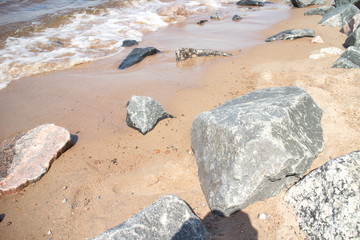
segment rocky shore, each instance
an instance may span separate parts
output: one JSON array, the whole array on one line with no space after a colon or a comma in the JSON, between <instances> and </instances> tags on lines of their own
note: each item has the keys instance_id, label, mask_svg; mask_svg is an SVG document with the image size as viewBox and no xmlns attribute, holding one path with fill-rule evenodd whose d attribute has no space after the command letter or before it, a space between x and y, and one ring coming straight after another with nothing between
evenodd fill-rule
<instances>
[{"instance_id":1,"label":"rocky shore","mask_svg":"<svg viewBox=\"0 0 360 240\"><path fill-rule=\"evenodd\" d=\"M263 44L246 51L228 50L221 45L210 48L188 48L177 46L177 54L161 50L157 43L159 37L181 32L184 23L172 26L159 33L150 34L132 50L119 56L125 61L119 66L118 56L59 73L51 73L15 82L0 92L1 134L3 161L7 167L1 169L0 230L6 239L246 239L338 239L359 239L360 231L356 222L360 221L358 204L360 127L360 96L357 15L359 11L352 2L335 1L335 6L325 11L323 7L308 13L313 4L327 4L322 2L293 1L290 19L283 21L260 33ZM34 152L47 160L37 177L26 180L17 190L8 191L4 184ZM218 22L229 20L228 24L241 24L246 15L233 22L234 13L212 14L208 21L196 24L206 18L187 20L186 24L221 32L222 28L215 28ZM253 1L238 1L240 7L262 7L272 3ZM56 128L60 133L44 134L42 128ZM52 146L45 148L46 154L38 152L42 145L40 139ZM65 78L69 80L54 84L49 79ZM52 121L66 130L53 125L40 125ZM24 145L29 145L29 150L20 152ZM138 51L141 58L133 60ZM136 82L122 81L137 78ZM142 50L151 50L150 55ZM61 141L55 144L52 139ZM30 138L29 144L23 142Z\"/></svg>"}]
</instances>

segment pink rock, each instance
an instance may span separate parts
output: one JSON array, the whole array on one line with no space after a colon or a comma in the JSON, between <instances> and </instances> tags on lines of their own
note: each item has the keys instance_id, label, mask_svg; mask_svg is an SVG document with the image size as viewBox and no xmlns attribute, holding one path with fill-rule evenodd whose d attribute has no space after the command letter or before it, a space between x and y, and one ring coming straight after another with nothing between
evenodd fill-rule
<instances>
[{"instance_id":1,"label":"pink rock","mask_svg":"<svg viewBox=\"0 0 360 240\"><path fill-rule=\"evenodd\" d=\"M171 17L182 16L187 16L188 14L186 8L184 4L172 4L172 5L160 8L157 12L160 16L167 16Z\"/></svg>"},{"instance_id":2,"label":"pink rock","mask_svg":"<svg viewBox=\"0 0 360 240\"><path fill-rule=\"evenodd\" d=\"M341 32L349 36L359 25L360 23L360 14L355 15L347 24L346 24L340 29L340 33Z\"/></svg>"},{"instance_id":3,"label":"pink rock","mask_svg":"<svg viewBox=\"0 0 360 240\"><path fill-rule=\"evenodd\" d=\"M312 43L323 44L324 43L323 39L319 36L315 36L311 41Z\"/></svg>"},{"instance_id":4,"label":"pink rock","mask_svg":"<svg viewBox=\"0 0 360 240\"><path fill-rule=\"evenodd\" d=\"M29 131L25 134L14 139L12 143L8 144L6 148L0 148L0 164L6 163L8 167L4 170L2 167L0 182L0 194L11 193L21 190L29 184L38 180L48 171L52 162L57 158L72 145L71 136L69 132L65 129L52 124L44 124Z\"/></svg>"}]
</instances>

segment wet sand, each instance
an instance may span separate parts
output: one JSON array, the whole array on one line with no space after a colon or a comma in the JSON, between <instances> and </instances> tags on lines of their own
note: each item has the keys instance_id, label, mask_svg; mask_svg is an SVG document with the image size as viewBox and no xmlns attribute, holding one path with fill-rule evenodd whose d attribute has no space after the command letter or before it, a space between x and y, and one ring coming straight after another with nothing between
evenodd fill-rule
<instances>
[{"instance_id":1,"label":"wet sand","mask_svg":"<svg viewBox=\"0 0 360 240\"><path fill-rule=\"evenodd\" d=\"M67 129L78 136L77 143L54 162L48 173L40 180L16 194L0 196L0 214L5 213L5 218L0 224L1 239L85 239L90 238L120 223L166 194L175 194L186 201L205 222L215 239L305 239L305 235L299 229L291 209L282 199L282 195L257 202L228 218L220 218L211 214L201 190L197 175L197 167L190 145L190 130L193 119L202 111L210 110L228 100L261 88L284 86L299 86L304 88L324 111L322 122L325 144L323 151L314 162L311 169L318 167L330 159L359 149L360 141L360 95L359 70L331 69L331 65L339 56L331 56L318 60L308 59L311 52L321 48L333 46L341 48L346 37L336 28L317 26L320 16L302 16L306 9L292 9L290 19L282 21L268 29L261 29L261 20L255 18L250 20L259 22L259 32L251 38L253 42L237 43L236 39L244 33L241 29L232 31L234 23L228 18L218 22L212 21L200 27L195 24L201 17L191 17L186 21L147 35L140 46L155 46L163 52L148 58L132 68L119 73L117 66L130 50L112 57L64 71L44 74L16 81L0 92L0 141L44 123L54 123ZM165 110L177 118L162 120L153 130L144 136L125 125L126 104L132 95L150 96L161 102ZM177 67L173 51L178 47L191 47L208 48L231 52L234 57L191 60ZM310 38L268 43L262 43L266 37L290 28L311 28L324 39L325 44L312 44ZM265 213L270 217L265 220L258 219L259 213ZM247 50L243 49L254 43L259 44Z\"/></svg>"}]
</instances>

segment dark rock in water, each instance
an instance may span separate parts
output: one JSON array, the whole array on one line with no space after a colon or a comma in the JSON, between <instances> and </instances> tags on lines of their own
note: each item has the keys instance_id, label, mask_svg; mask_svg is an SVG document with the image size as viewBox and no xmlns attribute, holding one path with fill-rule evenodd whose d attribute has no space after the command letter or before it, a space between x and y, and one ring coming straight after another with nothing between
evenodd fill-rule
<instances>
[{"instance_id":1,"label":"dark rock in water","mask_svg":"<svg viewBox=\"0 0 360 240\"><path fill-rule=\"evenodd\" d=\"M122 46L123 47L128 47L136 45L138 45L138 41L134 40L124 40Z\"/></svg>"},{"instance_id":2,"label":"dark rock in water","mask_svg":"<svg viewBox=\"0 0 360 240\"><path fill-rule=\"evenodd\" d=\"M360 48L358 47L351 46L346 49L346 50L340 57L340 58L336 60L332 67L335 68L348 68L346 69L355 68L360 68Z\"/></svg>"},{"instance_id":3,"label":"dark rock in water","mask_svg":"<svg viewBox=\"0 0 360 240\"><path fill-rule=\"evenodd\" d=\"M242 19L239 15L234 15L232 19L234 21L238 21Z\"/></svg>"},{"instance_id":4,"label":"dark rock in water","mask_svg":"<svg viewBox=\"0 0 360 240\"><path fill-rule=\"evenodd\" d=\"M5 169L1 167L0 188L0 195L6 193L12 193L21 190L29 184L38 180L48 171L53 161L65 151L72 146L71 134L65 129L52 124L45 124L31 130L24 134L20 134L7 144L2 144L0 147L0 165L5 165Z\"/></svg>"},{"instance_id":5,"label":"dark rock in water","mask_svg":"<svg viewBox=\"0 0 360 240\"><path fill-rule=\"evenodd\" d=\"M326 26L339 27L341 27L350 21L355 15L360 13L359 9L353 5L343 5L345 6L338 7L331 11L325 14L318 24Z\"/></svg>"},{"instance_id":6,"label":"dark rock in water","mask_svg":"<svg viewBox=\"0 0 360 240\"><path fill-rule=\"evenodd\" d=\"M292 40L297 38L308 37L314 37L315 35L315 34L314 30L310 29L296 29L294 30L286 30L279 33L273 36L268 38L264 41L269 42L270 42L278 40Z\"/></svg>"},{"instance_id":7,"label":"dark rock in water","mask_svg":"<svg viewBox=\"0 0 360 240\"><path fill-rule=\"evenodd\" d=\"M347 155L330 160L322 166L312 171L292 187L289 190L285 196L285 200L293 207L297 216L300 227L306 233L313 239L360 239L360 213L359 209L360 199L360 151L356 151Z\"/></svg>"},{"instance_id":8,"label":"dark rock in water","mask_svg":"<svg viewBox=\"0 0 360 240\"><path fill-rule=\"evenodd\" d=\"M182 61L191 58L209 56L232 56L232 54L224 52L216 51L206 49L202 49L184 48L180 48L175 52L176 56L176 61Z\"/></svg>"},{"instance_id":9,"label":"dark rock in water","mask_svg":"<svg viewBox=\"0 0 360 240\"><path fill-rule=\"evenodd\" d=\"M323 138L321 124L322 111L305 91L298 87L282 87L258 90L225 103L213 110L199 114L193 122L191 130L191 143L198 166L198 173L203 191L211 210L227 216L257 201L276 195L286 187L300 179L322 149L323 145Z\"/></svg>"},{"instance_id":10,"label":"dark rock in water","mask_svg":"<svg viewBox=\"0 0 360 240\"><path fill-rule=\"evenodd\" d=\"M199 25L201 25L209 21L207 20L200 20L200 21L196 23Z\"/></svg>"},{"instance_id":11,"label":"dark rock in water","mask_svg":"<svg viewBox=\"0 0 360 240\"><path fill-rule=\"evenodd\" d=\"M202 222L193 212L189 207L186 202L173 195L167 195L157 201L119 225L113 228L108 230L94 238L91 240L161 240L206 240L210 239L210 235Z\"/></svg>"},{"instance_id":12,"label":"dark rock in water","mask_svg":"<svg viewBox=\"0 0 360 240\"><path fill-rule=\"evenodd\" d=\"M241 6L263 6L266 4L262 1L248 0L241 0L237 2L236 1L236 5Z\"/></svg>"},{"instance_id":13,"label":"dark rock in water","mask_svg":"<svg viewBox=\"0 0 360 240\"><path fill-rule=\"evenodd\" d=\"M132 96L131 100L127 103L127 112L126 121L128 126L133 128L137 130L144 135L153 129L157 124L160 121L167 118L173 118L173 116L165 112L163 108L160 103L153 99L149 97L141 96Z\"/></svg>"},{"instance_id":14,"label":"dark rock in water","mask_svg":"<svg viewBox=\"0 0 360 240\"><path fill-rule=\"evenodd\" d=\"M335 7L333 6L324 6L320 7L314 8L308 10L308 11L303 14L305 15L320 15L322 16L331 11L335 9Z\"/></svg>"},{"instance_id":15,"label":"dark rock in water","mask_svg":"<svg viewBox=\"0 0 360 240\"><path fill-rule=\"evenodd\" d=\"M339 7L351 4L352 5L354 5L355 3L355 6L358 1L359 3L359 0L335 0L335 4L336 8Z\"/></svg>"},{"instance_id":16,"label":"dark rock in water","mask_svg":"<svg viewBox=\"0 0 360 240\"><path fill-rule=\"evenodd\" d=\"M360 47L360 26L358 26L356 30L351 34L350 35L345 41L346 42L342 45L346 48L347 48L351 46Z\"/></svg>"},{"instance_id":17,"label":"dark rock in water","mask_svg":"<svg viewBox=\"0 0 360 240\"><path fill-rule=\"evenodd\" d=\"M222 14L218 12L215 13L210 16L210 19L216 20L220 20L224 18L223 14Z\"/></svg>"},{"instance_id":18,"label":"dark rock in water","mask_svg":"<svg viewBox=\"0 0 360 240\"><path fill-rule=\"evenodd\" d=\"M312 5L322 5L326 3L326 0L291 0L292 3L294 7L302 8L305 7Z\"/></svg>"},{"instance_id":19,"label":"dark rock in water","mask_svg":"<svg viewBox=\"0 0 360 240\"><path fill-rule=\"evenodd\" d=\"M0 223L4 220L5 216L5 214L0 214Z\"/></svg>"},{"instance_id":20,"label":"dark rock in water","mask_svg":"<svg viewBox=\"0 0 360 240\"><path fill-rule=\"evenodd\" d=\"M145 57L156 54L156 53L160 52L159 50L153 47L147 47L145 48L134 48L130 53L123 61L119 66L118 68L121 69L125 69L143 60Z\"/></svg>"}]
</instances>

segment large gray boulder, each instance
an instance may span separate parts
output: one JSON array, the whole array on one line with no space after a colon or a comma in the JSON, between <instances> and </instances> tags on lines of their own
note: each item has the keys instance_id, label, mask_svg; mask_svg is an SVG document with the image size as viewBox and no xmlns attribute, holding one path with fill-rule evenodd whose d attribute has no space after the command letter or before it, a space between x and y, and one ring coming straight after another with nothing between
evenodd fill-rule
<instances>
[{"instance_id":1,"label":"large gray boulder","mask_svg":"<svg viewBox=\"0 0 360 240\"><path fill-rule=\"evenodd\" d=\"M163 197L151 205L114 228L110 229L94 238L91 240L160 240L204 240L209 239L209 234L202 222L192 211L184 201L173 195L168 195Z\"/></svg>"},{"instance_id":2,"label":"large gray boulder","mask_svg":"<svg viewBox=\"0 0 360 240\"><path fill-rule=\"evenodd\" d=\"M145 48L134 48L129 54L121 63L118 68L121 69L125 69L130 67L137 63L138 63L144 59L145 57L156 54L161 51L153 47L147 47Z\"/></svg>"},{"instance_id":3,"label":"large gray boulder","mask_svg":"<svg viewBox=\"0 0 360 240\"><path fill-rule=\"evenodd\" d=\"M291 30L286 30L279 33L273 36L269 37L264 41L269 42L280 40L293 40L298 38L307 37L315 37L315 33L314 30L310 29L295 29Z\"/></svg>"},{"instance_id":4,"label":"large gray boulder","mask_svg":"<svg viewBox=\"0 0 360 240\"><path fill-rule=\"evenodd\" d=\"M291 187L285 196L285 200L292 206L296 213L300 227L305 232L313 239L342 239L347 240L354 239L360 239L360 151L356 151L344 156L333 159L311 172L295 185Z\"/></svg>"},{"instance_id":5,"label":"large gray boulder","mask_svg":"<svg viewBox=\"0 0 360 240\"><path fill-rule=\"evenodd\" d=\"M178 48L175 53L176 57L176 61L182 61L191 58L199 57L216 56L232 56L232 54L226 52L216 51L207 49L203 49L185 48Z\"/></svg>"},{"instance_id":6,"label":"large gray boulder","mask_svg":"<svg viewBox=\"0 0 360 240\"><path fill-rule=\"evenodd\" d=\"M149 97L143 96L132 96L131 100L127 104L127 112L126 121L128 126L133 128L139 131L140 133L145 134L152 130L157 124L160 121L167 118L173 118L173 116L165 112L165 111L159 102Z\"/></svg>"},{"instance_id":7,"label":"large gray boulder","mask_svg":"<svg viewBox=\"0 0 360 240\"><path fill-rule=\"evenodd\" d=\"M346 48L350 47L351 46L360 47L360 27L357 27L350 35L345 41L346 42L342 45Z\"/></svg>"},{"instance_id":8,"label":"large gray boulder","mask_svg":"<svg viewBox=\"0 0 360 240\"><path fill-rule=\"evenodd\" d=\"M246 207L252 203L278 194L285 187L299 180L323 147L322 129L320 123L322 111L314 102L312 98L302 89L298 87L280 87L259 90L226 102L212 111L204 112L197 116L193 123L191 130L191 142L198 166L198 172L203 192L212 211L227 216Z\"/></svg>"},{"instance_id":9,"label":"large gray boulder","mask_svg":"<svg viewBox=\"0 0 360 240\"><path fill-rule=\"evenodd\" d=\"M301 8L306 7L312 5L322 5L326 3L326 1L324 0L291 0L291 1L295 8L296 7Z\"/></svg>"},{"instance_id":10,"label":"large gray boulder","mask_svg":"<svg viewBox=\"0 0 360 240\"><path fill-rule=\"evenodd\" d=\"M360 24L360 14L356 14L351 20L340 29L340 31L348 36L352 34L354 30L356 30Z\"/></svg>"},{"instance_id":11,"label":"large gray boulder","mask_svg":"<svg viewBox=\"0 0 360 240\"><path fill-rule=\"evenodd\" d=\"M360 68L360 48L358 47L350 46L352 47L348 47L344 53L339 57L333 65L332 67L335 68L348 68L346 69L355 68Z\"/></svg>"},{"instance_id":12,"label":"large gray boulder","mask_svg":"<svg viewBox=\"0 0 360 240\"><path fill-rule=\"evenodd\" d=\"M24 134L17 135L14 139L5 142L1 144L0 149L0 194L11 193L21 190L29 184L38 180L48 171L53 161L57 158L72 145L71 136L67 130L53 124L45 124L31 130Z\"/></svg>"},{"instance_id":13,"label":"large gray boulder","mask_svg":"<svg viewBox=\"0 0 360 240\"><path fill-rule=\"evenodd\" d=\"M326 26L339 27L341 27L350 21L355 15L360 13L359 9L353 5L343 5L345 6L338 7L331 11L325 14L318 24Z\"/></svg>"},{"instance_id":14,"label":"large gray boulder","mask_svg":"<svg viewBox=\"0 0 360 240\"><path fill-rule=\"evenodd\" d=\"M352 5L360 1L358 0L335 0L335 6L338 7L339 7L351 4Z\"/></svg>"},{"instance_id":15,"label":"large gray boulder","mask_svg":"<svg viewBox=\"0 0 360 240\"><path fill-rule=\"evenodd\" d=\"M322 16L331 11L335 9L335 7L333 6L323 6L319 7L310 9L303 14L306 15L320 15Z\"/></svg>"}]
</instances>

